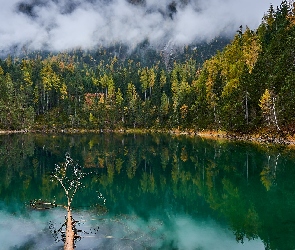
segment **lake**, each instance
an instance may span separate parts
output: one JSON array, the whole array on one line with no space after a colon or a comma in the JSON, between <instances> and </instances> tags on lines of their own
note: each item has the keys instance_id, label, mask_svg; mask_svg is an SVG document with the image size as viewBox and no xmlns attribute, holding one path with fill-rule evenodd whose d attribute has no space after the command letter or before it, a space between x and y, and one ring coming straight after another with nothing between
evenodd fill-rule
<instances>
[{"instance_id":1,"label":"lake","mask_svg":"<svg viewBox=\"0 0 295 250\"><path fill-rule=\"evenodd\" d=\"M81 188L77 190L72 202L72 213L76 223L77 234L81 237L76 240L77 249L179 249L183 250L228 249L295 249L295 151L284 147L202 139L159 134L151 135L92 134L68 135L14 134L0 136L0 235L1 249L63 249L62 233L64 226L66 211L63 207L67 200L64 189L52 176L53 171L65 161L67 152L87 175L81 181ZM37 209L31 206L32 201L39 201L43 204L50 204L48 209Z\"/></svg>"}]
</instances>

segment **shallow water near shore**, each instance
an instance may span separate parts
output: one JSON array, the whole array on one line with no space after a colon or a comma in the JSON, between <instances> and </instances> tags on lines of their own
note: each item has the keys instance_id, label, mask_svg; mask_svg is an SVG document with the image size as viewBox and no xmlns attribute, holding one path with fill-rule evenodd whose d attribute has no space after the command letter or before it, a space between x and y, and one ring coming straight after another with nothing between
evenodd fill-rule
<instances>
[{"instance_id":1,"label":"shallow water near shore","mask_svg":"<svg viewBox=\"0 0 295 250\"><path fill-rule=\"evenodd\" d=\"M62 206L66 204L66 197L59 183L52 182L50 176L56 164L63 162L67 152L89 173L83 181L83 188L77 191L73 201L73 215L80 238L76 243L77 249L295 249L295 217L294 213L295 205L295 152L284 147L256 145L240 142L235 142L202 139L198 137L190 138L185 136L157 135L90 134L69 135L13 134L0 136L0 241L4 249L62 249L63 243L59 230L65 221L66 210ZM37 210L30 207L30 201L38 199L61 206Z\"/></svg>"}]
</instances>

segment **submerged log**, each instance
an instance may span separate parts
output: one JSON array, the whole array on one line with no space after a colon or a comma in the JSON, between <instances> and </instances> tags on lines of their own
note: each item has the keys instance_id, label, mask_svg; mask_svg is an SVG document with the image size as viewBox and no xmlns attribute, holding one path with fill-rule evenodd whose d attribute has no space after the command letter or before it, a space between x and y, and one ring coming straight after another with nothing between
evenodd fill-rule
<instances>
[{"instance_id":1,"label":"submerged log","mask_svg":"<svg viewBox=\"0 0 295 250\"><path fill-rule=\"evenodd\" d=\"M49 202L39 199L37 200L31 200L30 203L30 207L33 209L38 210L42 210L49 209L57 207L57 205L55 203Z\"/></svg>"},{"instance_id":2,"label":"submerged log","mask_svg":"<svg viewBox=\"0 0 295 250\"><path fill-rule=\"evenodd\" d=\"M76 221L73 219L70 207L67 207L67 212L66 225L66 229L64 241L64 250L74 250L75 248L75 240L81 236L79 236L77 235L77 231L75 225L77 221Z\"/></svg>"}]
</instances>

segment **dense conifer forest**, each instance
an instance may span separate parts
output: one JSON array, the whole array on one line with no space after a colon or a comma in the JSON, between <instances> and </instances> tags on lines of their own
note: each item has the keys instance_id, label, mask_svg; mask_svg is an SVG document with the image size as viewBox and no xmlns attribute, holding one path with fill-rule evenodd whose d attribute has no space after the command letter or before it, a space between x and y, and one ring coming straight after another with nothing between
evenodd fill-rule
<instances>
[{"instance_id":1,"label":"dense conifer forest","mask_svg":"<svg viewBox=\"0 0 295 250\"><path fill-rule=\"evenodd\" d=\"M295 129L295 8L284 0L278 8L271 6L263 18L261 24L254 31L241 26L232 40L227 45L227 40L221 38L206 45L188 46L181 49L169 48L160 51L149 47L147 40L131 53L126 46L118 44L108 48L101 47L91 51L76 50L56 53L46 53L41 51L27 54L20 57L8 56L0 61L0 130L40 130L55 129L59 130L71 128L101 130L115 130L132 128L165 130L169 129L192 130L196 131L204 129L244 133L251 133L264 130L294 135Z\"/></svg>"}]
</instances>

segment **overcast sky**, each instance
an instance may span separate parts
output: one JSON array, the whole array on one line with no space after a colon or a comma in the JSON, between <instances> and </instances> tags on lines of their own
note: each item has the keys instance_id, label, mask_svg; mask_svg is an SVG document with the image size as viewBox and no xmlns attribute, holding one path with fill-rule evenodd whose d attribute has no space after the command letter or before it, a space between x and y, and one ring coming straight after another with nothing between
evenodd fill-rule
<instances>
[{"instance_id":1,"label":"overcast sky","mask_svg":"<svg viewBox=\"0 0 295 250\"><path fill-rule=\"evenodd\" d=\"M169 0L0 0L1 5L0 12L0 52L6 52L12 47L20 47L25 46L31 49L38 49L63 50L77 47L88 48L98 45L106 45L116 42L122 42L134 46L147 38L154 46L170 40L175 44L181 45L196 41L208 41L219 35L233 34L240 25L247 26L254 30L259 25L264 14L269 9L270 3L276 7L282 2L277 0Z\"/></svg>"}]
</instances>

